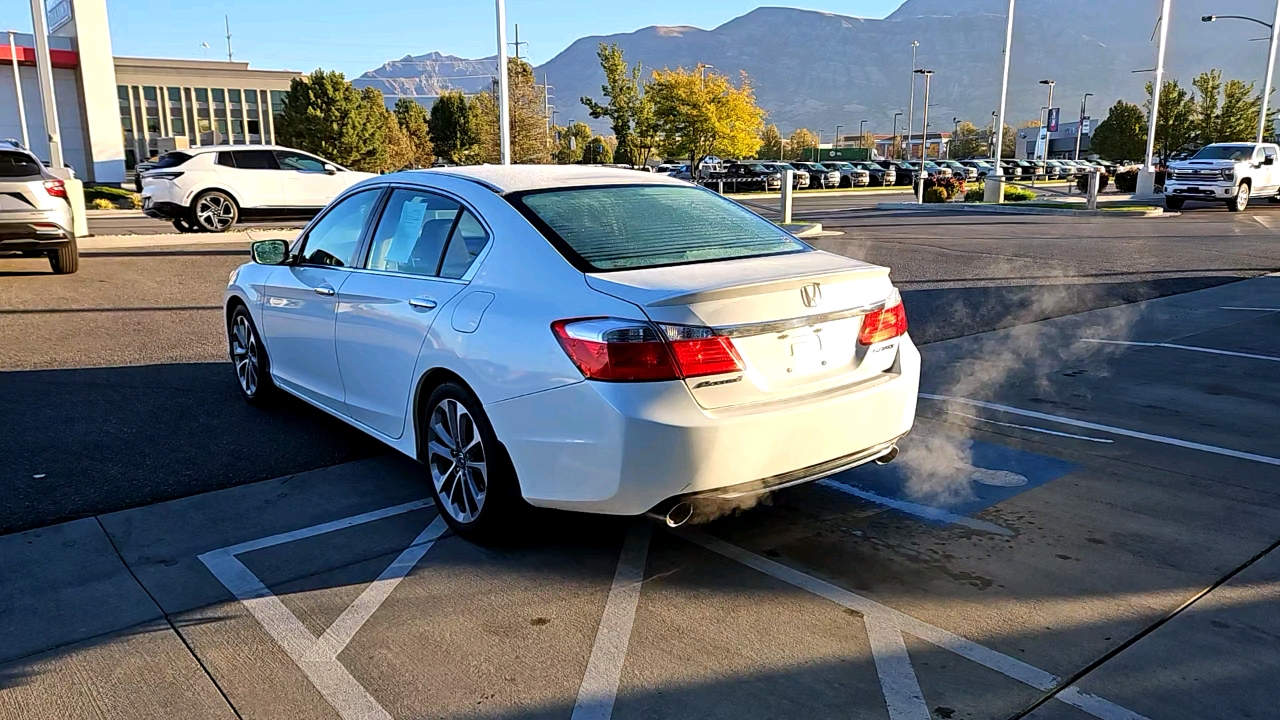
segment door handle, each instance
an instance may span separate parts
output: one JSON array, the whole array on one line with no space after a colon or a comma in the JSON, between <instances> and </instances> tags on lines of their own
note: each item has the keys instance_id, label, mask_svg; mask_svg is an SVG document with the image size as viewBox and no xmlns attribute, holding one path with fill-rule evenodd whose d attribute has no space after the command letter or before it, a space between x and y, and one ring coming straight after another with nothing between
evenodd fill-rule
<instances>
[{"instance_id":1,"label":"door handle","mask_svg":"<svg viewBox=\"0 0 1280 720\"><path fill-rule=\"evenodd\" d=\"M411 298L408 302L410 306L418 309L429 310L433 309L437 307L437 302L433 299L425 297Z\"/></svg>"},{"instance_id":2,"label":"door handle","mask_svg":"<svg viewBox=\"0 0 1280 720\"><path fill-rule=\"evenodd\" d=\"M319 295L328 297L335 295L336 291L333 287L326 284L314 288L314 292Z\"/></svg>"}]
</instances>

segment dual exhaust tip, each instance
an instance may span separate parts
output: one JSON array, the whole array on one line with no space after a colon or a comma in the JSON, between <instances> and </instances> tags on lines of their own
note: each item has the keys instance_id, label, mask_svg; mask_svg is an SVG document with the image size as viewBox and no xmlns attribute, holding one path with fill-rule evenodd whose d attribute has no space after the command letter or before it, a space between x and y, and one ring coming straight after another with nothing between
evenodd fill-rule
<instances>
[{"instance_id":1,"label":"dual exhaust tip","mask_svg":"<svg viewBox=\"0 0 1280 720\"><path fill-rule=\"evenodd\" d=\"M684 500L674 502L665 512L657 509L645 513L646 517L664 523L671 528L677 528L687 523L694 516L695 508L692 502ZM888 451L873 460L877 465L887 465L895 460L899 454L899 447L895 444Z\"/></svg>"}]
</instances>

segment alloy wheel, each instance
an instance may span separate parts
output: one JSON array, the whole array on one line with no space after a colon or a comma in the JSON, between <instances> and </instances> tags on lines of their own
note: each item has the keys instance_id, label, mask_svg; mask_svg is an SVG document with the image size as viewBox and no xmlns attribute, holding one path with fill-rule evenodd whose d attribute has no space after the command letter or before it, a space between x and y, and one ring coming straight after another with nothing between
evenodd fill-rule
<instances>
[{"instance_id":1,"label":"alloy wheel","mask_svg":"<svg viewBox=\"0 0 1280 720\"><path fill-rule=\"evenodd\" d=\"M238 380L245 395L251 398L257 393L259 384L259 350L256 335L247 318L242 314L236 316L232 323L231 342L231 354Z\"/></svg>"},{"instance_id":2,"label":"alloy wheel","mask_svg":"<svg viewBox=\"0 0 1280 720\"><path fill-rule=\"evenodd\" d=\"M198 224L209 231L219 232L225 230L235 221L235 208L233 202L224 195L214 193L203 196L197 202L194 215Z\"/></svg>"},{"instance_id":3,"label":"alloy wheel","mask_svg":"<svg viewBox=\"0 0 1280 720\"><path fill-rule=\"evenodd\" d=\"M1242 212L1248 205L1251 198L1251 187L1247 184L1241 184L1238 191L1237 206Z\"/></svg>"},{"instance_id":4,"label":"alloy wheel","mask_svg":"<svg viewBox=\"0 0 1280 720\"><path fill-rule=\"evenodd\" d=\"M480 515L487 494L489 477L484 444L475 420L463 404L451 398L445 398L432 409L427 434L427 461L437 495L449 516L459 523L471 523Z\"/></svg>"}]
</instances>

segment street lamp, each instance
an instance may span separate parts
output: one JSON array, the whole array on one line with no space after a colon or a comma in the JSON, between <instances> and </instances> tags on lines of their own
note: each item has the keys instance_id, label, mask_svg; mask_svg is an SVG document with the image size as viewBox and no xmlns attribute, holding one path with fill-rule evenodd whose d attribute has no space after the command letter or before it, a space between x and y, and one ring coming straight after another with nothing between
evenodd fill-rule
<instances>
[{"instance_id":1,"label":"street lamp","mask_svg":"<svg viewBox=\"0 0 1280 720\"><path fill-rule=\"evenodd\" d=\"M893 117L893 140L892 153L891 157L895 159L901 159L898 144L898 118L902 116L903 112L896 112Z\"/></svg>"},{"instance_id":2,"label":"street lamp","mask_svg":"<svg viewBox=\"0 0 1280 720\"><path fill-rule=\"evenodd\" d=\"M917 201L923 204L923 199L925 168L924 164L927 160L928 113L931 79L935 71L927 69L917 69L914 73L923 75L925 79L925 89L923 117L923 143L920 163L917 173Z\"/></svg>"},{"instance_id":3,"label":"street lamp","mask_svg":"<svg viewBox=\"0 0 1280 720\"><path fill-rule=\"evenodd\" d=\"M1003 202L1003 172L1001 160L1003 141L1003 131L1006 108L1016 0L1009 0L1005 47L1004 47L1001 95L998 114L993 114L994 125L993 130L992 156L994 161L994 167L989 173L984 192L984 202Z\"/></svg>"},{"instance_id":4,"label":"street lamp","mask_svg":"<svg viewBox=\"0 0 1280 720\"><path fill-rule=\"evenodd\" d=\"M506 19L505 6L505 0L496 0L498 83L499 96L498 100L499 110L500 164L507 165L511 163L509 97L506 46L506 34L505 23Z\"/></svg>"},{"instance_id":5,"label":"street lamp","mask_svg":"<svg viewBox=\"0 0 1280 720\"><path fill-rule=\"evenodd\" d=\"M1048 128L1048 117L1053 108L1053 97L1056 81L1052 80L1041 80L1039 84L1048 85L1048 104L1046 108L1046 113L1042 131L1044 136L1044 155L1043 159L1047 162L1049 151L1049 146L1050 138Z\"/></svg>"},{"instance_id":6,"label":"street lamp","mask_svg":"<svg viewBox=\"0 0 1280 720\"><path fill-rule=\"evenodd\" d=\"M1087 110L1087 102L1089 97L1094 95L1091 93L1085 93L1082 100L1079 123L1077 128L1076 137L1076 143L1074 155L1074 160L1079 161L1084 125L1086 120Z\"/></svg>"},{"instance_id":7,"label":"street lamp","mask_svg":"<svg viewBox=\"0 0 1280 720\"><path fill-rule=\"evenodd\" d=\"M865 120L860 121L859 132L859 148L865 148L865 133L864 129L866 124L869 121Z\"/></svg>"},{"instance_id":8,"label":"street lamp","mask_svg":"<svg viewBox=\"0 0 1280 720\"><path fill-rule=\"evenodd\" d=\"M906 149L906 160L911 160L911 144L913 139L914 103L915 76L916 72L917 50L920 44L918 41L912 41L912 64L911 87L909 104Z\"/></svg>"},{"instance_id":9,"label":"street lamp","mask_svg":"<svg viewBox=\"0 0 1280 720\"><path fill-rule=\"evenodd\" d=\"M837 125L835 131L833 143L833 148L838 147L840 140L840 132L844 125Z\"/></svg>"},{"instance_id":10,"label":"street lamp","mask_svg":"<svg viewBox=\"0 0 1280 720\"><path fill-rule=\"evenodd\" d=\"M705 86L705 77L707 69L715 69L715 65L702 64L704 65L700 65L701 79L703 86Z\"/></svg>"},{"instance_id":11,"label":"street lamp","mask_svg":"<svg viewBox=\"0 0 1280 720\"><path fill-rule=\"evenodd\" d=\"M948 144L947 158L951 160L952 152L952 146L956 139L958 132L958 126L961 122L958 117L953 117L953 133L950 141Z\"/></svg>"},{"instance_id":12,"label":"street lamp","mask_svg":"<svg viewBox=\"0 0 1280 720\"><path fill-rule=\"evenodd\" d=\"M1214 22L1219 19L1235 19L1253 22L1268 28L1271 32L1269 52L1261 103L1257 140L1258 144L1264 141L1267 120L1269 95L1270 95L1277 52L1278 39L1280 39L1280 0L1277 0L1276 16L1271 24L1252 17L1229 15L1218 16L1214 15L1202 16L1202 22Z\"/></svg>"}]
</instances>

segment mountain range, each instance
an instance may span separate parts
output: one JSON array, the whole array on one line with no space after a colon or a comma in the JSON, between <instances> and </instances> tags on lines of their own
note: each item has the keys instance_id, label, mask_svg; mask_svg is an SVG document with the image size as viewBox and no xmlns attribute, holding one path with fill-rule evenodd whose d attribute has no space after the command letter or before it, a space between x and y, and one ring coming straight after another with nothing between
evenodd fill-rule
<instances>
[{"instance_id":1,"label":"mountain range","mask_svg":"<svg viewBox=\"0 0 1280 720\"><path fill-rule=\"evenodd\" d=\"M628 62L656 68L709 64L732 77L744 70L755 85L758 103L785 133L800 126L831 133L839 123L851 134L865 118L869 132L891 133L894 113L908 111L912 41L919 41L917 67L935 70L930 87L930 128L950 131L953 117L986 125L998 103L1007 6L1006 0L909 0L882 21L785 7L761 7L711 30L687 26L651 26L630 33L583 37L535 70L540 81L545 75L553 87L558 124L580 119L603 131L608 122L591 120L578 98L584 94L600 99L603 76L596 54L599 43L618 43ZM1083 93L1092 93L1089 115L1100 118L1117 98L1142 103L1157 49L1152 39L1160 11L1160 0L1021 0L1017 5L1011 66L1008 123L1037 118L1048 97L1042 79L1056 80L1054 105L1063 108L1063 120L1076 117ZM1167 77L1180 79L1186 87L1195 75L1211 68L1222 68L1226 77L1261 81L1268 43L1250 41L1266 34L1264 29L1237 21L1201 22L1201 15L1247 15L1270 21L1276 5L1270 0L1179 0L1174 3L1166 65ZM454 86L472 93L489 88L496 58L464 59L435 52L392 61L353 80L357 86L373 86L390 95L433 95ZM923 109L923 81L916 83L916 129Z\"/></svg>"}]
</instances>

